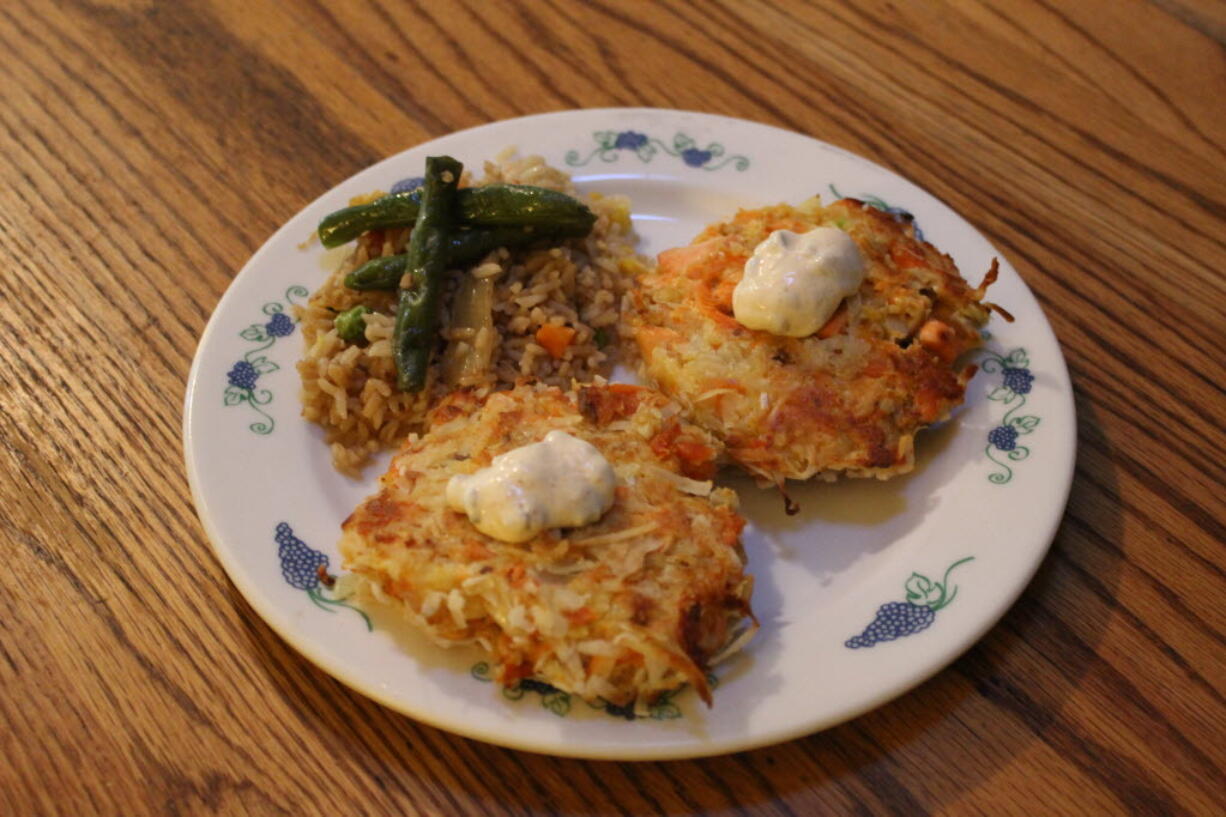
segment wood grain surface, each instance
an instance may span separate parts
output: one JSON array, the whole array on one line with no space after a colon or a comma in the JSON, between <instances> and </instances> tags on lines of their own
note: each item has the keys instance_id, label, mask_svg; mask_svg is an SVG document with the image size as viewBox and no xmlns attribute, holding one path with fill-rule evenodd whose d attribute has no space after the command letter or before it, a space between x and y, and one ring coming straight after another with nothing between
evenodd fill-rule
<instances>
[{"instance_id":1,"label":"wood grain surface","mask_svg":"<svg viewBox=\"0 0 1226 817\"><path fill-rule=\"evenodd\" d=\"M980 2L524 2L4 0L0 17L0 535L6 569L0 573L0 814L7 815L783 815L853 814L1214 815L1226 813L1224 616L1226 299L1226 6L1209 0ZM265 626L225 576L198 523L183 471L181 425L185 378L203 325L238 269L273 230L321 192L377 159L450 131L518 115L569 108L637 105L710 111L783 126L844 147L900 172L952 205L1003 250L1038 296L1062 343L1075 388L1080 442L1071 502L1049 557L1020 601L983 641L920 689L842 726L772 748L700 761L633 764L561 760L491 747L431 729L364 699L308 663Z\"/></svg>"}]
</instances>

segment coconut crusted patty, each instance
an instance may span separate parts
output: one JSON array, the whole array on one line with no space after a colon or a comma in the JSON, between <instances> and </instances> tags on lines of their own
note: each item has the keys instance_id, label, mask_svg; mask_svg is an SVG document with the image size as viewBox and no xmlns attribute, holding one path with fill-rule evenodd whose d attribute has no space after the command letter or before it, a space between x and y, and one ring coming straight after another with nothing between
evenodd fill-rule
<instances>
[{"instance_id":1,"label":"coconut crusted patty","mask_svg":"<svg viewBox=\"0 0 1226 817\"><path fill-rule=\"evenodd\" d=\"M782 205L738 212L731 221L709 225L691 245L662 252L656 270L641 277L629 322L641 356L643 374L686 408L689 418L724 441L729 456L761 480L782 486L784 480L843 474L884 478L908 471L914 466L913 437L920 428L943 419L960 403L975 366L956 363L963 353L977 347L990 310L981 298L997 272L995 262L980 288L970 288L950 258L916 237L912 226L855 199L840 199L826 208L815 198L797 207ZM867 265L863 284L816 334L802 338L783 337L744 327L733 318L732 293L754 248L777 229L805 232L819 225L844 229L858 245Z\"/></svg>"},{"instance_id":2,"label":"coconut crusted patty","mask_svg":"<svg viewBox=\"0 0 1226 817\"><path fill-rule=\"evenodd\" d=\"M345 520L340 547L347 568L366 580L365 587L378 599L400 603L409 619L440 643L476 642L492 653L496 679L505 684L532 677L589 700L644 707L663 693L690 682L709 704L706 667L731 641L747 634L752 577L745 575L735 493L707 483L722 447L711 435L681 420L679 407L654 391L627 385L591 385L570 393L541 385L523 385L481 399L466 390L452 394L432 414L429 433L406 442L381 480L381 488ZM596 446L618 475L614 506L598 522L578 528L548 530L525 543L509 544L479 533L466 516L447 507L444 490L450 477L486 468L495 456L539 440L557 428Z\"/></svg>"}]
</instances>

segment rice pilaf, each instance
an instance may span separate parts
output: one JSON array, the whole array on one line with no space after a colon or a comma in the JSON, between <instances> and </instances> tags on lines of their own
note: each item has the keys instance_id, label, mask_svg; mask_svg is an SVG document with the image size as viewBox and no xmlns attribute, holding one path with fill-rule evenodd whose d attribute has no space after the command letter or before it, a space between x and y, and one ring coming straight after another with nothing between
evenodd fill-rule
<instances>
[{"instance_id":1,"label":"rice pilaf","mask_svg":"<svg viewBox=\"0 0 1226 817\"><path fill-rule=\"evenodd\" d=\"M424 430L428 409L457 386L485 390L511 388L519 378L532 377L547 384L567 387L572 381L587 382L611 369L616 355L621 302L641 264L634 251L635 243L627 197L590 194L582 200L598 216L590 235L542 248L495 251L465 272L465 276L493 279L493 327L476 329L452 324L452 307L460 276L453 276L444 295L439 343L423 391L415 394L397 391L392 339L396 293L349 290L343 277L369 260L404 252L411 229L373 230L360 236L352 253L298 311L306 347L298 368L302 381L303 417L324 427L335 468L355 477L376 451L393 446L410 433ZM507 153L484 165L484 177L474 184L465 172L462 187L501 183L534 185L576 195L570 177L535 156L513 159ZM367 306L364 343L347 343L333 325L338 314L358 305ZM441 374L449 356L472 351L464 345L472 345L489 364L446 379ZM542 327L556 327L542 335L565 338L565 348L543 345L537 339Z\"/></svg>"}]
</instances>

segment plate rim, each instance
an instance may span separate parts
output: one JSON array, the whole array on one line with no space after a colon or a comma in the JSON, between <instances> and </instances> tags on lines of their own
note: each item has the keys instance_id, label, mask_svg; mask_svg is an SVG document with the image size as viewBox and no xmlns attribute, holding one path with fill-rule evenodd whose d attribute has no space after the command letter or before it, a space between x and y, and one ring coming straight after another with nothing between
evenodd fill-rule
<instances>
[{"instance_id":1,"label":"plate rim","mask_svg":"<svg viewBox=\"0 0 1226 817\"><path fill-rule=\"evenodd\" d=\"M858 163L865 163L904 181L933 198L971 228L999 258L1006 258L975 225L931 192L890 167L804 133L743 118L691 110L642 107L613 107L556 110L484 123L431 138L393 153L346 177L295 212L270 235L234 275L214 307L195 347L185 390L182 427L185 468L195 509L211 548L232 583L267 626L299 654L340 683L403 716L447 732L499 746L553 756L605 760L638 761L707 757L760 748L810 735L855 718L909 692L941 672L982 639L996 625L1027 588L1046 557L1066 513L1075 470L1077 441L1075 401L1065 357L1055 330L1035 296L1042 323L1059 354L1044 367L1059 374L1068 388L1057 391L1063 405L1049 409L1067 415L1067 438L1050 440L1054 450L1066 452L1067 466L1056 462L1063 484L1041 537L1043 543L1023 570L1015 574L1006 593L996 596L975 618L975 626L957 639L943 638L936 651L938 655L898 684L881 686L874 695L829 717L807 721L736 741L694 741L683 743L591 746L526 737L512 729L507 733L487 731L468 722L438 717L428 709L408 711L401 701L364 679L290 626L290 617L255 583L231 548L224 546L214 520L215 511L202 491L202 479L193 448L199 371L204 362L202 352L217 332L230 301L237 297L235 283L270 253L300 214L313 208L354 177L436 141L484 130L576 115L698 117L709 121L750 127L804 140ZM1019 282L1033 298L1034 293L1018 273Z\"/></svg>"}]
</instances>

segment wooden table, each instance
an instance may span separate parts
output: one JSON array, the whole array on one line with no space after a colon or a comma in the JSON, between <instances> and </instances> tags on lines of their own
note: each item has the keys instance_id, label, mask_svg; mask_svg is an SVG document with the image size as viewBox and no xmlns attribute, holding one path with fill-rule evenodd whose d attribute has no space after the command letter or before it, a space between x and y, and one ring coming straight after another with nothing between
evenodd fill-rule
<instances>
[{"instance_id":1,"label":"wooden table","mask_svg":"<svg viewBox=\"0 0 1226 817\"><path fill-rule=\"evenodd\" d=\"M1226 224L1226 6L1197 0L795 4L782 2L317 3L10 0L0 6L0 463L3 612L0 616L0 812L6 815L369 814L457 815L1182 814L1226 814L1223 605ZM636 105L702 110L777 124L839 145L907 175L964 214L1008 256L1040 299L1063 345L1076 389L1080 444L1071 501L1050 555L1022 599L982 642L921 688L847 724L783 745L715 759L647 764L565 761L487 746L428 728L360 697L297 655L260 620L227 579L198 524L182 468L180 428L184 382L200 331L236 271L275 228L324 190L375 160L440 134L502 118L566 108Z\"/></svg>"}]
</instances>

